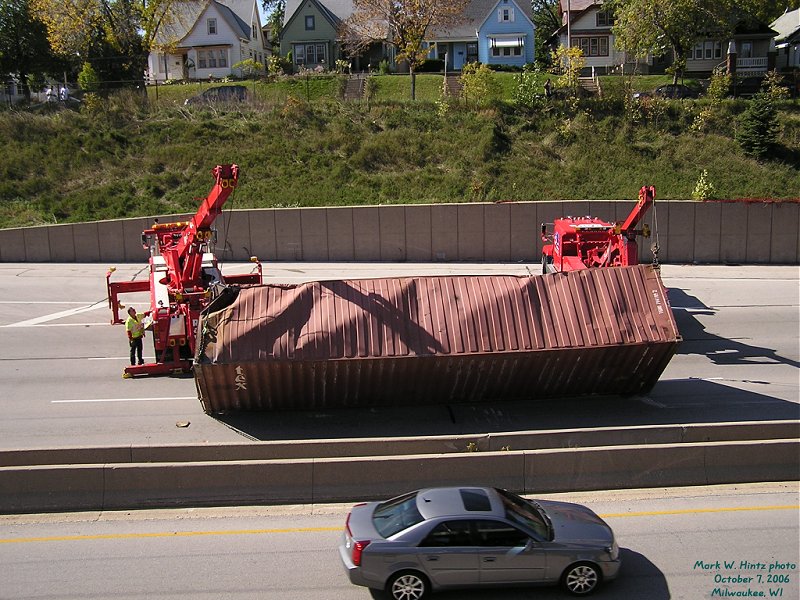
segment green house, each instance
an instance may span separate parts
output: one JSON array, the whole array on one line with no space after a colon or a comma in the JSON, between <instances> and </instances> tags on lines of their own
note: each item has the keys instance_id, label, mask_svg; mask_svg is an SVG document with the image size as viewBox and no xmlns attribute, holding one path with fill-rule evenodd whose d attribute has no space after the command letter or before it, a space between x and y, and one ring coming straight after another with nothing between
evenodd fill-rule
<instances>
[{"instance_id":1,"label":"green house","mask_svg":"<svg viewBox=\"0 0 800 600\"><path fill-rule=\"evenodd\" d=\"M283 57L291 52L294 70L307 69L325 70L335 68L335 60L346 59L353 71L367 70L370 66L377 66L378 62L389 55L391 51L378 44L363 56L351 58L345 55L338 41L338 31L342 22L353 13L352 0L287 0L284 21L280 39L280 52Z\"/></svg>"}]
</instances>

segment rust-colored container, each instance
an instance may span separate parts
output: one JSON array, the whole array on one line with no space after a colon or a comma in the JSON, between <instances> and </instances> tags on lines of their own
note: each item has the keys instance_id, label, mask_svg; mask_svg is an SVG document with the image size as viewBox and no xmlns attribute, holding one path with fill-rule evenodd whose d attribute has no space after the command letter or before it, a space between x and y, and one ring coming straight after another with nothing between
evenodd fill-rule
<instances>
[{"instance_id":1,"label":"rust-colored container","mask_svg":"<svg viewBox=\"0 0 800 600\"><path fill-rule=\"evenodd\" d=\"M195 368L196 383L203 408L208 413L243 410L310 409L378 405L405 405L513 398L541 398L595 394L635 394L650 390L676 351L680 338L659 274L651 265L596 269L528 277L506 276L456 276L324 281L293 285L264 285L232 289L209 306L201 318Z\"/></svg>"}]
</instances>

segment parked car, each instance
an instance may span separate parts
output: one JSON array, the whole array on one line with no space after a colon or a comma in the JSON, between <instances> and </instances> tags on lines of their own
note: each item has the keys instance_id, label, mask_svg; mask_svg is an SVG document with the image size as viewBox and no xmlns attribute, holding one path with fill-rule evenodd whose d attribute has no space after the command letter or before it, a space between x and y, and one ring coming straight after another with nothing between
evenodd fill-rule
<instances>
[{"instance_id":1,"label":"parked car","mask_svg":"<svg viewBox=\"0 0 800 600\"><path fill-rule=\"evenodd\" d=\"M185 105L195 105L208 103L231 102L245 102L248 98L248 91L246 87L242 85L224 85L210 88L195 96L185 100Z\"/></svg>"},{"instance_id":2,"label":"parked car","mask_svg":"<svg viewBox=\"0 0 800 600\"><path fill-rule=\"evenodd\" d=\"M681 84L666 84L656 88L653 93L654 96L664 98L676 99L697 98L698 94L697 92L685 85Z\"/></svg>"},{"instance_id":3,"label":"parked car","mask_svg":"<svg viewBox=\"0 0 800 600\"><path fill-rule=\"evenodd\" d=\"M384 591L394 600L422 600L432 591L455 588L561 583L573 595L588 595L602 582L616 578L621 564L618 547L611 528L589 508L574 503L527 500L505 490L481 487L447 487L414 491L386 501L356 504L347 517L343 538L339 548L341 560L353 584Z\"/></svg>"}]
</instances>

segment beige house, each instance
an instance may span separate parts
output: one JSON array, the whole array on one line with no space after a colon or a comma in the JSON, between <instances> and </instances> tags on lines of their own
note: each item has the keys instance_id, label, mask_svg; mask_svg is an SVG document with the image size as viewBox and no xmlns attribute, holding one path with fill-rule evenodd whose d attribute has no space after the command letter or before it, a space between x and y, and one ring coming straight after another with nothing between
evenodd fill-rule
<instances>
[{"instance_id":1,"label":"beige house","mask_svg":"<svg viewBox=\"0 0 800 600\"><path fill-rule=\"evenodd\" d=\"M263 32L256 0L207 0L203 2L184 3L174 15L171 23L160 31L157 40L159 50L151 52L148 61L147 81L151 83L172 80L200 80L243 75L232 66L249 58L264 65L268 52L268 44Z\"/></svg>"},{"instance_id":2,"label":"beige house","mask_svg":"<svg viewBox=\"0 0 800 600\"><path fill-rule=\"evenodd\" d=\"M630 71L635 68L638 73L662 72L668 64L664 59L654 59L650 57L642 59L631 56L615 48L615 38L612 31L614 22L613 15L604 9L603 0L560 0L559 7L562 17L562 25L549 40L550 46L571 46L581 48L585 59L585 71L590 71L595 74L604 74L614 72Z\"/></svg>"}]
</instances>

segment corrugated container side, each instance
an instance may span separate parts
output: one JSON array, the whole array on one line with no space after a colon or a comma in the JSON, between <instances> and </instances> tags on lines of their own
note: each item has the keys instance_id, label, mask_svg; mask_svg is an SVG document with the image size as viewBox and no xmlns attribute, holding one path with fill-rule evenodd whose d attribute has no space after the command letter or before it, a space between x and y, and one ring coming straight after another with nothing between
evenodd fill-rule
<instances>
[{"instance_id":1,"label":"corrugated container side","mask_svg":"<svg viewBox=\"0 0 800 600\"><path fill-rule=\"evenodd\" d=\"M599 394L636 394L651 389L676 350L680 337L660 279L654 267L644 266L588 270L532 277L498 276L465 276L326 281L294 285L267 285L242 288L231 304L202 315L195 373L199 396L207 413L233 410L320 409L351 406L437 403L510 398L539 398Z\"/></svg>"}]
</instances>

